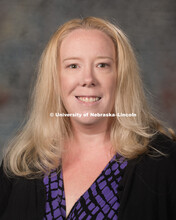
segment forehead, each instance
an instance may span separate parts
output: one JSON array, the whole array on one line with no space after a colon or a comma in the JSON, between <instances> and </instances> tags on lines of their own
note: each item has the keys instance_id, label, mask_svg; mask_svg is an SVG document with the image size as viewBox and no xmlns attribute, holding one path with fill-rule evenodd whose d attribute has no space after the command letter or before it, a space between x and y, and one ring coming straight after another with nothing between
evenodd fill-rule
<instances>
[{"instance_id":1,"label":"forehead","mask_svg":"<svg viewBox=\"0 0 176 220\"><path fill-rule=\"evenodd\" d=\"M83 52L86 56L86 54L91 53L93 54L100 53L99 55L103 53L107 53L105 54L111 56L115 56L115 47L113 42L111 38L105 33L99 30L93 29L78 29L69 33L63 40L60 47L60 57L72 54L82 55Z\"/></svg>"}]
</instances>

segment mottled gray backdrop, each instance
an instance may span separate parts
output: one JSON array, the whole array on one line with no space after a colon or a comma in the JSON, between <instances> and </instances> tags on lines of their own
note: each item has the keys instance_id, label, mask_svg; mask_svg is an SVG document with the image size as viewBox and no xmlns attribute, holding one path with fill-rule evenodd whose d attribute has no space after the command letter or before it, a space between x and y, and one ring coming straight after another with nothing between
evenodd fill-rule
<instances>
[{"instance_id":1,"label":"mottled gray backdrop","mask_svg":"<svg viewBox=\"0 0 176 220\"><path fill-rule=\"evenodd\" d=\"M59 25L73 18L88 16L95 16L105 18L119 25L126 33L129 37L136 52L140 66L141 72L145 87L150 104L160 119L164 120L169 127L176 128L176 116L175 112L176 108L176 16L176 1L164 0L81 0L0 0L0 160L2 156L2 150L6 145L10 137L12 137L24 118L27 108L27 104L29 93L29 89L35 78L35 69L40 56L47 42Z\"/></svg>"}]
</instances>

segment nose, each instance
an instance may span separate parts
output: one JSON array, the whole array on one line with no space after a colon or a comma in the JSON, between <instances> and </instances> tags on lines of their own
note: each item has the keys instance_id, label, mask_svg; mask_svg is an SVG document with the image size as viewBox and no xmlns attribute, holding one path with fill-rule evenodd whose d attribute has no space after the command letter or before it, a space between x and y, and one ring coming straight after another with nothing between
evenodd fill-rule
<instances>
[{"instance_id":1,"label":"nose","mask_svg":"<svg viewBox=\"0 0 176 220\"><path fill-rule=\"evenodd\" d=\"M94 71L92 67L90 65L89 67L85 67L81 73L81 78L80 83L82 87L92 87L96 86L96 80Z\"/></svg>"}]
</instances>

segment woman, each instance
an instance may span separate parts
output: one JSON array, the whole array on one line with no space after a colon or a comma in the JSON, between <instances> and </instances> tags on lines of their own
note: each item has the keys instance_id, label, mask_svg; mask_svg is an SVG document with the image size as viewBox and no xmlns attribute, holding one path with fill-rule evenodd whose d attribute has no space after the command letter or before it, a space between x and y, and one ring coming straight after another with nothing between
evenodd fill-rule
<instances>
[{"instance_id":1,"label":"woman","mask_svg":"<svg viewBox=\"0 0 176 220\"><path fill-rule=\"evenodd\" d=\"M164 134L164 126L150 113L146 103L136 60L132 49L124 33L117 27L105 20L93 17L88 17L83 19L74 19L61 26L52 37L41 57L38 76L32 99L32 107L26 124L10 144L5 156L1 167L0 204L0 219L95 219L156 219L164 220L176 219L176 143ZM127 117L120 117L123 112Z\"/></svg>"}]
</instances>

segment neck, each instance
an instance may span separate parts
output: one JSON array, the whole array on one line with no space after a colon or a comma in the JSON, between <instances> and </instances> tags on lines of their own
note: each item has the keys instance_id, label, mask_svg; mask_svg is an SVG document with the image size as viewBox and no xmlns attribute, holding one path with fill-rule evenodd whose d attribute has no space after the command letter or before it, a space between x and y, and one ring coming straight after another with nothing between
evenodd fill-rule
<instances>
[{"instance_id":1,"label":"neck","mask_svg":"<svg viewBox=\"0 0 176 220\"><path fill-rule=\"evenodd\" d=\"M67 155L72 155L72 157L76 157L85 158L89 156L94 156L98 154L102 154L106 152L110 153L109 152L112 147L110 140L110 135L109 131L110 121L106 120L104 120L99 123L95 124L83 124L77 123L74 121L72 121L72 128L73 136L66 142L66 146L67 152L66 150Z\"/></svg>"}]
</instances>

